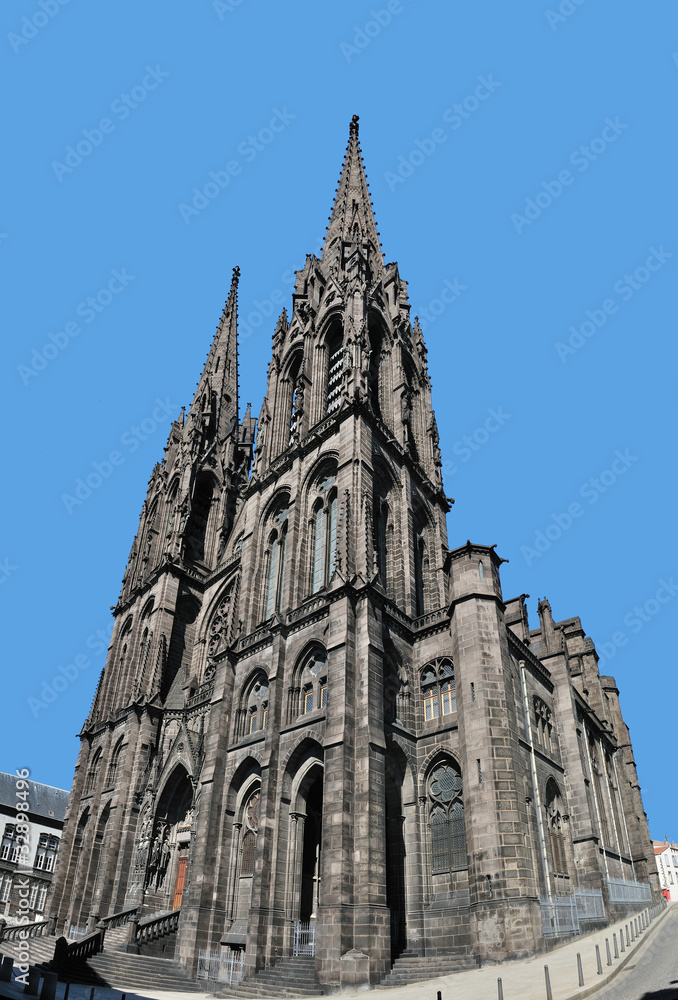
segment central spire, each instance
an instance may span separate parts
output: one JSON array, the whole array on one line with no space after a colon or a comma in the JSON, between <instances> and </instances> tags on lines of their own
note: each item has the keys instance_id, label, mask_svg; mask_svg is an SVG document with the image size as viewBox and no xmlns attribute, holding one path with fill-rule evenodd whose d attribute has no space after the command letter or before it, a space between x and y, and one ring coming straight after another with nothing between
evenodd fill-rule
<instances>
[{"instance_id":1,"label":"central spire","mask_svg":"<svg viewBox=\"0 0 678 1000\"><path fill-rule=\"evenodd\" d=\"M368 241L378 268L383 268L384 263L359 142L359 116L354 115L350 124L349 140L321 257L324 264L337 262L340 268L342 264L342 244Z\"/></svg>"}]
</instances>

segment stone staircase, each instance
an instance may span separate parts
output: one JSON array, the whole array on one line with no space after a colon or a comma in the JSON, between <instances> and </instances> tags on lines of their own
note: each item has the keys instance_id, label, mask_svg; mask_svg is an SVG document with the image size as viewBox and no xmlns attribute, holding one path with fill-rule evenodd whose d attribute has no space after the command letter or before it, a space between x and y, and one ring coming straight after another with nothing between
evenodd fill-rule
<instances>
[{"instance_id":1,"label":"stone staircase","mask_svg":"<svg viewBox=\"0 0 678 1000\"><path fill-rule=\"evenodd\" d=\"M132 992L143 995L148 992L163 990L178 992L205 993L205 987L192 979L180 964L169 959L130 954L107 949L102 953L92 956L85 961L71 965L63 978L71 983L92 986L107 986L123 992Z\"/></svg>"},{"instance_id":2,"label":"stone staircase","mask_svg":"<svg viewBox=\"0 0 678 1000\"><path fill-rule=\"evenodd\" d=\"M277 998L316 997L323 994L323 990L315 975L315 959L311 957L296 957L264 970L238 983L226 987L217 995L226 998Z\"/></svg>"},{"instance_id":3,"label":"stone staircase","mask_svg":"<svg viewBox=\"0 0 678 1000\"><path fill-rule=\"evenodd\" d=\"M382 980L376 989L388 989L413 983L433 979L474 967L475 963L472 955L438 956L421 956L408 949L402 953L394 963L390 972Z\"/></svg>"},{"instance_id":4,"label":"stone staircase","mask_svg":"<svg viewBox=\"0 0 678 1000\"><path fill-rule=\"evenodd\" d=\"M23 951L26 946L30 957L30 964L37 965L49 962L53 958L57 936L50 935L40 937L30 938L25 942L3 940L0 944L0 952L4 956L11 956L18 965L19 947L20 943Z\"/></svg>"}]
</instances>

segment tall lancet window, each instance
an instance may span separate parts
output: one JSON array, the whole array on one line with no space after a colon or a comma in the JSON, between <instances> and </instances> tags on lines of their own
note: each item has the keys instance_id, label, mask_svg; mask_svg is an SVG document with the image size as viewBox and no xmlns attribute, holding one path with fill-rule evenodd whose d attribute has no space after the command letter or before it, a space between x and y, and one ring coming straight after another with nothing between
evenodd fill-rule
<instances>
[{"instance_id":1,"label":"tall lancet window","mask_svg":"<svg viewBox=\"0 0 678 1000\"><path fill-rule=\"evenodd\" d=\"M312 524L313 552L312 583L312 593L316 593L329 584L336 566L337 518L337 492L335 487L336 475L325 475L318 484L317 491L320 495L314 504Z\"/></svg>"},{"instance_id":2,"label":"tall lancet window","mask_svg":"<svg viewBox=\"0 0 678 1000\"><path fill-rule=\"evenodd\" d=\"M278 512L274 519L276 525L269 538L269 547L266 588L265 619L269 618L281 609L285 579L287 537L287 521L289 510L286 506L284 509Z\"/></svg>"},{"instance_id":3,"label":"tall lancet window","mask_svg":"<svg viewBox=\"0 0 678 1000\"><path fill-rule=\"evenodd\" d=\"M341 402L342 377L343 373L343 348L341 327L338 322L333 328L326 341L326 346L328 363L327 378L326 413L330 414L338 408Z\"/></svg>"}]
</instances>

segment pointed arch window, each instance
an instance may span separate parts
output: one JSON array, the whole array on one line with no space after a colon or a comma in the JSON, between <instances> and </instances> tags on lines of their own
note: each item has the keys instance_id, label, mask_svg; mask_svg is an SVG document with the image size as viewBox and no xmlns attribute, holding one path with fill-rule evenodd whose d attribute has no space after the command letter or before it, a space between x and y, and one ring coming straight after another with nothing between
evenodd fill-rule
<instances>
[{"instance_id":1,"label":"pointed arch window","mask_svg":"<svg viewBox=\"0 0 678 1000\"><path fill-rule=\"evenodd\" d=\"M449 658L441 658L427 665L421 672L421 687L425 721L431 721L457 712L457 702L454 669L452 662Z\"/></svg>"},{"instance_id":2,"label":"pointed arch window","mask_svg":"<svg viewBox=\"0 0 678 1000\"><path fill-rule=\"evenodd\" d=\"M265 620L267 620L275 613L281 610L285 581L286 556L287 544L287 518L290 511L286 508L277 514L275 518L276 526L269 538L269 548L266 584Z\"/></svg>"},{"instance_id":3,"label":"pointed arch window","mask_svg":"<svg viewBox=\"0 0 678 1000\"><path fill-rule=\"evenodd\" d=\"M326 651L322 648L316 648L305 655L295 670L293 683L288 692L288 722L293 722L299 715L308 715L319 710L326 708L328 701L328 668Z\"/></svg>"},{"instance_id":4,"label":"pointed arch window","mask_svg":"<svg viewBox=\"0 0 678 1000\"><path fill-rule=\"evenodd\" d=\"M438 874L466 868L468 864L461 773L453 760L444 760L433 767L428 780L429 822L431 837L431 874Z\"/></svg>"},{"instance_id":5,"label":"pointed arch window","mask_svg":"<svg viewBox=\"0 0 678 1000\"><path fill-rule=\"evenodd\" d=\"M241 855L240 876L252 876L254 872L256 843L256 836L258 831L260 804L260 791L258 788L250 797L243 811L243 823L244 831L241 846Z\"/></svg>"},{"instance_id":6,"label":"pointed arch window","mask_svg":"<svg viewBox=\"0 0 678 1000\"><path fill-rule=\"evenodd\" d=\"M123 749L124 737L118 740L110 759L106 781L106 787L110 787L114 785L118 776L118 770Z\"/></svg>"},{"instance_id":7,"label":"pointed arch window","mask_svg":"<svg viewBox=\"0 0 678 1000\"><path fill-rule=\"evenodd\" d=\"M84 794L89 794L94 791L98 783L98 779L102 761L102 749L98 748L95 752L91 762L87 774Z\"/></svg>"},{"instance_id":8,"label":"pointed arch window","mask_svg":"<svg viewBox=\"0 0 678 1000\"><path fill-rule=\"evenodd\" d=\"M338 323L327 340L327 357L328 361L327 378L326 411L328 415L335 411L340 406L343 375L343 348L341 327Z\"/></svg>"},{"instance_id":9,"label":"pointed arch window","mask_svg":"<svg viewBox=\"0 0 678 1000\"><path fill-rule=\"evenodd\" d=\"M553 876L560 879L569 877L566 849L565 824L565 812L559 789L554 780L549 778L546 789L545 804L547 831L551 868Z\"/></svg>"},{"instance_id":10,"label":"pointed arch window","mask_svg":"<svg viewBox=\"0 0 678 1000\"><path fill-rule=\"evenodd\" d=\"M246 736L265 730L267 724L269 699L269 685L267 676L262 671L250 686L245 708L245 722Z\"/></svg>"},{"instance_id":11,"label":"pointed arch window","mask_svg":"<svg viewBox=\"0 0 678 1000\"><path fill-rule=\"evenodd\" d=\"M316 593L329 584L336 567L337 517L337 492L334 486L336 479L335 475L327 475L320 482L317 488L320 495L314 505L312 524L313 552L312 585L312 593Z\"/></svg>"}]
</instances>

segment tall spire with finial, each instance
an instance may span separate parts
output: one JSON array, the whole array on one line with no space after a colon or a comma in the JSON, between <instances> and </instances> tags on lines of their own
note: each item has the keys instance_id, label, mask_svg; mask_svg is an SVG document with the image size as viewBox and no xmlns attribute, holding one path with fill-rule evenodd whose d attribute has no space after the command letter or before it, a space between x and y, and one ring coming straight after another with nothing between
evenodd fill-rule
<instances>
[{"instance_id":1,"label":"tall spire with finial","mask_svg":"<svg viewBox=\"0 0 678 1000\"><path fill-rule=\"evenodd\" d=\"M238 375L237 298L240 269L236 266L233 270L231 285L195 395L188 418L204 425L208 423L223 438L238 425Z\"/></svg>"},{"instance_id":2,"label":"tall spire with finial","mask_svg":"<svg viewBox=\"0 0 678 1000\"><path fill-rule=\"evenodd\" d=\"M355 114L350 122L349 139L347 149L328 227L321 258L325 265L336 261L341 267L342 259L342 245L347 242L367 241L370 245L374 260L380 270L384 265L382 252L359 142L359 117Z\"/></svg>"}]
</instances>

